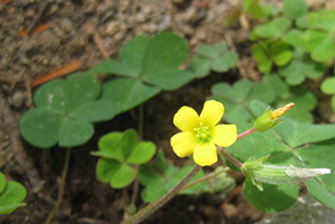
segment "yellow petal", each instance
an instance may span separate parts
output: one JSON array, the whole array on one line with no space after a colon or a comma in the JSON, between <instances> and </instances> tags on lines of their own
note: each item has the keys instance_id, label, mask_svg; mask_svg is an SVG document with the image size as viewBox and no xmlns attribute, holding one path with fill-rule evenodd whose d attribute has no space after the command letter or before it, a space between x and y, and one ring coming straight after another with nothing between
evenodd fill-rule
<instances>
[{"instance_id":1,"label":"yellow petal","mask_svg":"<svg viewBox=\"0 0 335 224\"><path fill-rule=\"evenodd\" d=\"M213 100L210 100L205 102L203 109L200 115L200 121L204 123L206 125L213 127L220 121L224 113L224 108L223 104L217 101Z\"/></svg>"},{"instance_id":2,"label":"yellow petal","mask_svg":"<svg viewBox=\"0 0 335 224\"><path fill-rule=\"evenodd\" d=\"M218 145L223 147L227 147L231 145L236 141L237 137L237 129L236 125L232 124L228 124L230 125L218 125L214 127L214 136L212 142Z\"/></svg>"},{"instance_id":3,"label":"yellow petal","mask_svg":"<svg viewBox=\"0 0 335 224\"><path fill-rule=\"evenodd\" d=\"M197 144L196 138L192 132L181 132L176 134L171 138L170 142L174 152L175 152L177 156L182 157L184 157L188 155L193 153L195 145Z\"/></svg>"},{"instance_id":4,"label":"yellow petal","mask_svg":"<svg viewBox=\"0 0 335 224\"><path fill-rule=\"evenodd\" d=\"M193 131L195 127L197 127L199 124L199 117L196 111L192 108L187 106L182 106L174 116L173 122L176 127L183 131Z\"/></svg>"},{"instance_id":5,"label":"yellow petal","mask_svg":"<svg viewBox=\"0 0 335 224\"><path fill-rule=\"evenodd\" d=\"M193 156L195 163L196 163L201 166L208 166L214 164L216 161L217 163L217 153L216 146L213 144L199 144L195 147Z\"/></svg>"}]
</instances>

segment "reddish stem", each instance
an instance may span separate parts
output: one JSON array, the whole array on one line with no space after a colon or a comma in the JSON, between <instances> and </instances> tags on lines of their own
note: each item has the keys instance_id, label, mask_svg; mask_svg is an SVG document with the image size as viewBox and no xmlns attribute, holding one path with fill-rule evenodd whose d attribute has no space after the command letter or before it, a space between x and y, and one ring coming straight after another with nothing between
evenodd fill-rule
<instances>
[{"instance_id":1,"label":"reddish stem","mask_svg":"<svg viewBox=\"0 0 335 224\"><path fill-rule=\"evenodd\" d=\"M237 139L237 140L250 134L254 132L255 132L255 128L254 127L242 133L238 134Z\"/></svg>"}]
</instances>

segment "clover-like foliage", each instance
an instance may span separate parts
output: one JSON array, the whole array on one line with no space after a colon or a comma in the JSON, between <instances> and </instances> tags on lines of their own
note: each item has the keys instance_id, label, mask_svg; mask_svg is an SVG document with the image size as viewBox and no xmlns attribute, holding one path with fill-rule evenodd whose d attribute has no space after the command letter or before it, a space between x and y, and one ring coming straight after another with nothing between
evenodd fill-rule
<instances>
[{"instance_id":1,"label":"clover-like foliage","mask_svg":"<svg viewBox=\"0 0 335 224\"><path fill-rule=\"evenodd\" d=\"M196 78L201 78L209 75L211 70L221 73L222 72L226 72L230 69L236 66L238 59L238 55L234 52L228 50L227 45L225 42L214 45L204 45L199 48L196 55L191 59L190 65L190 69L194 74Z\"/></svg>"},{"instance_id":2,"label":"clover-like foliage","mask_svg":"<svg viewBox=\"0 0 335 224\"><path fill-rule=\"evenodd\" d=\"M335 154L334 150L335 144L335 125L331 124L325 125L319 125L300 123L284 117L283 122L270 131L254 134L241 139L232 146L227 149L230 154L242 162L263 157L267 155L271 155L266 164L285 166L293 165L297 167L311 168L320 167L326 167L335 170L334 162ZM252 183L250 179L246 179L244 187L244 193L248 201L256 208L268 212L276 212L284 210L288 208L294 204L299 194L299 184L285 183L276 185L270 184L263 184L264 190L260 191ZM334 209L335 209L335 183L334 179L335 173L310 179L305 182L310 193L316 200ZM259 115L267 108L267 105L258 101L252 101L251 110L255 117ZM238 127L241 131L250 128L253 124L242 124Z\"/></svg>"},{"instance_id":3,"label":"clover-like foliage","mask_svg":"<svg viewBox=\"0 0 335 224\"><path fill-rule=\"evenodd\" d=\"M156 165L150 164L146 164L140 168L139 173L139 180L141 184L145 186L141 193L142 200L146 202L151 202L156 200L165 194L177 184L194 166L186 166L182 168L179 168L170 163L167 162L165 157L163 151L159 151L157 155L157 161ZM226 172L217 176L214 181L210 184L205 181L199 183L191 187L180 192L180 194L202 194L207 192L214 193L219 192L223 193L230 192L234 188L235 184L234 179L226 175ZM194 178L190 182L194 181L204 176L205 174L203 170L200 170Z\"/></svg>"},{"instance_id":4,"label":"clover-like foliage","mask_svg":"<svg viewBox=\"0 0 335 224\"><path fill-rule=\"evenodd\" d=\"M26 204L22 202L26 196L27 192L26 193L26 188L21 184L15 181L7 181L6 178L3 173L0 172L0 214L7 214L11 213L17 209L18 208L26 205Z\"/></svg>"},{"instance_id":5,"label":"clover-like foliage","mask_svg":"<svg viewBox=\"0 0 335 224\"><path fill-rule=\"evenodd\" d=\"M115 116L116 111L114 105L108 100L99 99L101 88L100 84L96 77L88 73L76 73L67 78L67 80L56 79L45 84L38 89L34 96L34 100L36 107L26 112L22 117L20 121L20 129L23 136L28 142L35 146L42 148L48 148L53 146L58 143L63 147L71 147L80 145L88 141L94 133L94 127L92 123L95 122L108 120Z\"/></svg>"},{"instance_id":6,"label":"clover-like foliage","mask_svg":"<svg viewBox=\"0 0 335 224\"><path fill-rule=\"evenodd\" d=\"M103 98L110 100L116 105L118 111L122 112L130 109L142 103L157 94L162 90L175 90L190 81L193 77L191 73L185 70L178 69L178 67L184 63L188 56L188 47L186 42L180 37L175 34L166 32L157 35L153 37L143 35L135 37L125 44L119 52L119 60L107 60L102 62L92 69L92 72L116 75L118 77L107 82L103 86Z\"/></svg>"},{"instance_id":7,"label":"clover-like foliage","mask_svg":"<svg viewBox=\"0 0 335 224\"><path fill-rule=\"evenodd\" d=\"M97 177L101 182L110 184L112 188L122 188L128 186L132 182L133 182L137 174L137 170L132 165L140 165L149 161L155 153L157 147L152 142L144 141L139 142L139 140L136 131L129 129L123 133L117 132L112 132L101 137L99 141L99 151L95 151L90 154L101 157L98 162L96 170Z\"/></svg>"}]
</instances>

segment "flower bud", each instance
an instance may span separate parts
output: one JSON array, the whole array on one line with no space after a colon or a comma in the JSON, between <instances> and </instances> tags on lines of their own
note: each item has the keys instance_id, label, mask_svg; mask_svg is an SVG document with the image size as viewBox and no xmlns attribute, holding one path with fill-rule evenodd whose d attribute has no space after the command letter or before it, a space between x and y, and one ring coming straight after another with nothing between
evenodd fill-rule
<instances>
[{"instance_id":1,"label":"flower bud","mask_svg":"<svg viewBox=\"0 0 335 224\"><path fill-rule=\"evenodd\" d=\"M255 130L261 132L266 131L272 128L278 124L282 122L281 121L277 121L278 119L279 118L285 114L288 110L294 106L294 103L290 103L281 108L276 109L275 111L271 112L269 106L267 109L262 115L257 118L254 124Z\"/></svg>"},{"instance_id":2,"label":"flower bud","mask_svg":"<svg viewBox=\"0 0 335 224\"><path fill-rule=\"evenodd\" d=\"M271 156L269 155L255 160L251 160L244 163L241 168L242 173L248 178L250 178L253 184L261 191L263 191L262 183L275 184L279 184L288 183L292 184L296 182L302 181L317 176L331 173L331 170L327 168L311 168L313 169L305 168L297 168L292 165L288 166L281 166L262 164Z\"/></svg>"}]
</instances>

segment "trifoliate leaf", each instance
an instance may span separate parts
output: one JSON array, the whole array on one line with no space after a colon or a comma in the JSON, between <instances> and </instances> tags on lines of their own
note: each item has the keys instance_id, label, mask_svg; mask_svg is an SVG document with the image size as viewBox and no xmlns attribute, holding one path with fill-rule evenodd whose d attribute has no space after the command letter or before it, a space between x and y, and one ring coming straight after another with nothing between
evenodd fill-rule
<instances>
[{"instance_id":1,"label":"trifoliate leaf","mask_svg":"<svg viewBox=\"0 0 335 224\"><path fill-rule=\"evenodd\" d=\"M100 93L100 85L96 77L89 73L77 73L72 75L65 81L58 79L47 83L41 86L36 93L34 99L37 107L26 112L22 117L20 121L20 126L21 132L24 138L33 145L43 148L48 148L54 145L58 142L60 146L67 147L71 147L80 145L88 141L94 133L92 122L104 121L110 119L116 115L117 111L112 102L103 101L95 101Z\"/></svg>"},{"instance_id":2,"label":"trifoliate leaf","mask_svg":"<svg viewBox=\"0 0 335 224\"><path fill-rule=\"evenodd\" d=\"M199 48L196 55L191 59L190 66L190 70L194 73L195 77L200 78L207 76L211 70L218 72L225 72L234 67L235 67L238 61L238 55L234 52L228 51L226 43L220 43L215 45L204 45Z\"/></svg>"},{"instance_id":3,"label":"trifoliate leaf","mask_svg":"<svg viewBox=\"0 0 335 224\"><path fill-rule=\"evenodd\" d=\"M211 98L215 99L225 104L225 112L224 119L231 123L251 121L252 115L248 112L248 108L252 100L257 99L261 100L268 103L272 103L275 97L275 93L271 87L265 84L261 83L254 83L248 80L242 80L234 83L232 87L225 83L218 83L213 86L211 90L213 95Z\"/></svg>"},{"instance_id":4,"label":"trifoliate leaf","mask_svg":"<svg viewBox=\"0 0 335 224\"><path fill-rule=\"evenodd\" d=\"M188 56L188 47L186 42L180 37L172 33L165 32L152 37L142 35L134 38L125 44L119 52L119 60L108 60L101 63L91 70L90 72L102 73L125 76L128 78L117 78L105 83L103 87L103 98L112 101L115 105L119 113L130 109L149 99L162 90L173 90L178 88L190 81L194 77L191 73L177 68L184 63Z\"/></svg>"},{"instance_id":5,"label":"trifoliate leaf","mask_svg":"<svg viewBox=\"0 0 335 224\"><path fill-rule=\"evenodd\" d=\"M292 60L289 64L284 67L280 67L278 71L278 72L281 76L285 77L286 83L290 85L298 85L302 83L306 78L306 77L309 78L313 79L321 77L324 73L325 71L325 67L318 63L316 63L312 61L307 58L306 58L302 60L296 59Z\"/></svg>"}]
</instances>

